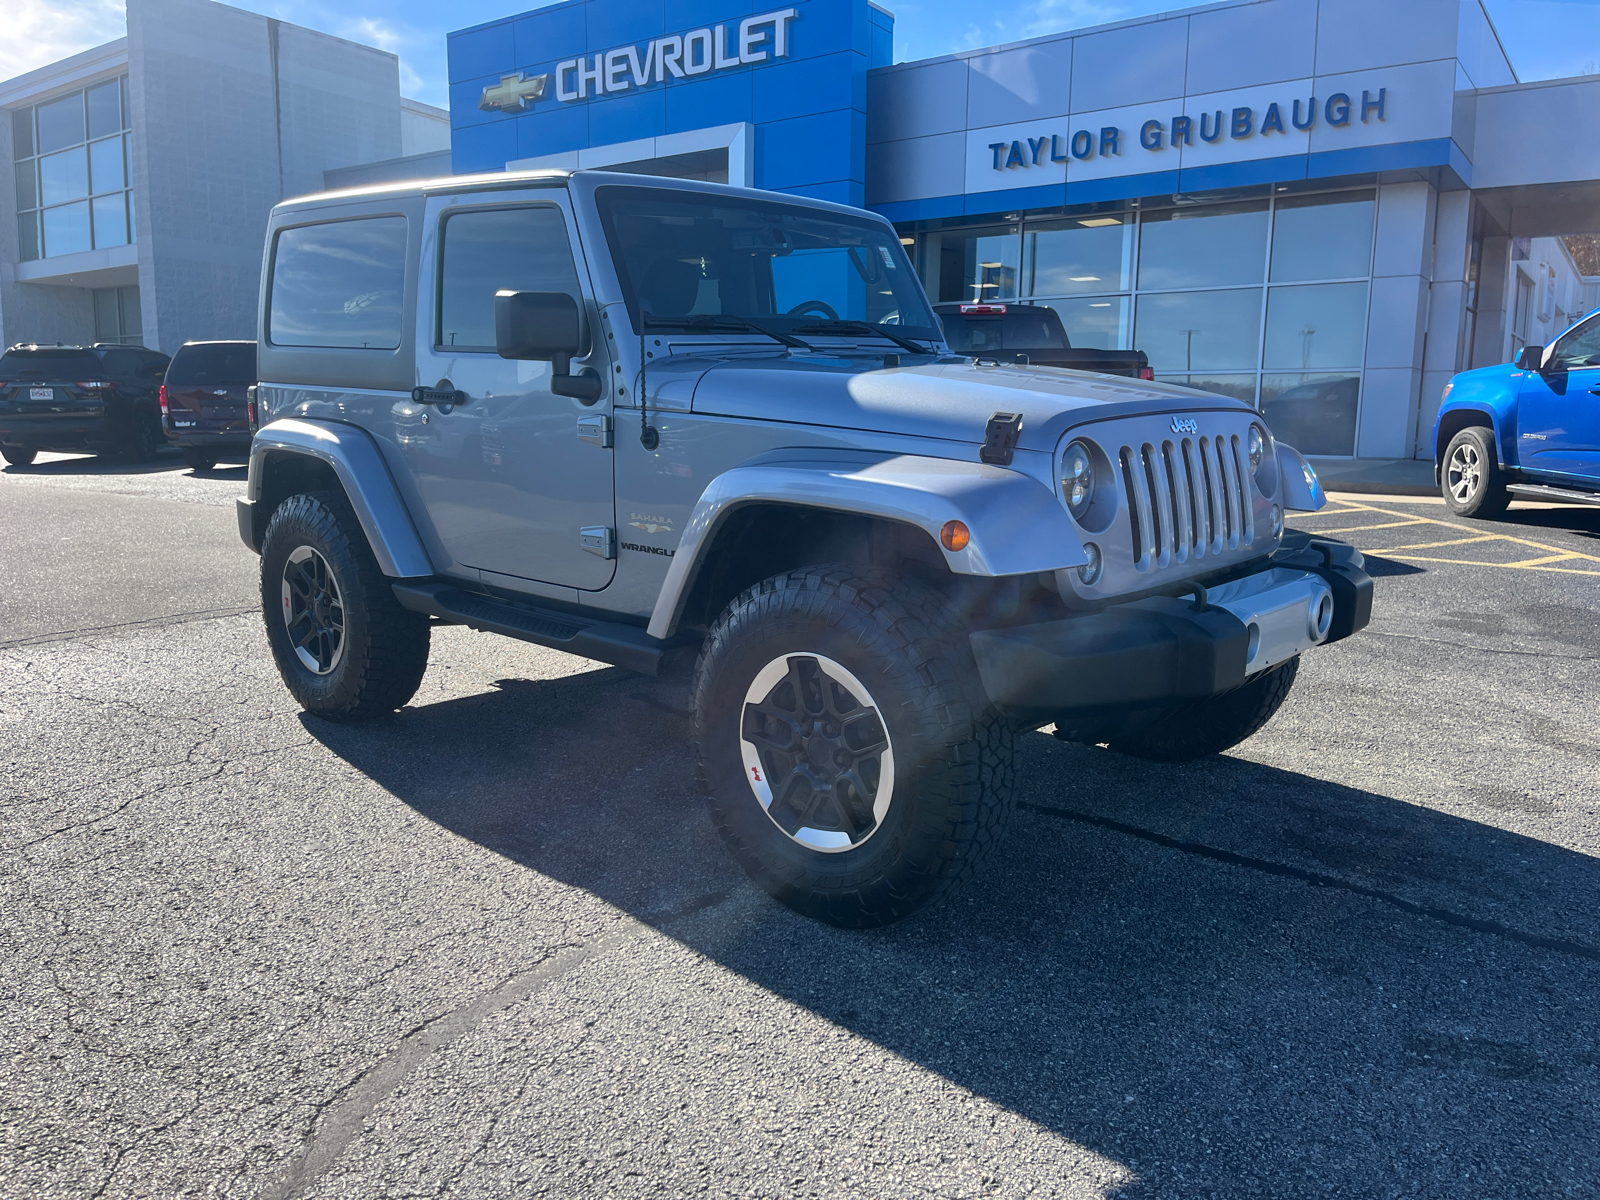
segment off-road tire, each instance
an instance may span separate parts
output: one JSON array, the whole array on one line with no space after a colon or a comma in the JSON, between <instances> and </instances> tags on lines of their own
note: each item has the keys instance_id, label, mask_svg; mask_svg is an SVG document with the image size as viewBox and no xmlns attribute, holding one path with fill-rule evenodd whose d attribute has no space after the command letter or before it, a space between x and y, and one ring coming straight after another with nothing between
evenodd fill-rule
<instances>
[{"instance_id":1,"label":"off-road tire","mask_svg":"<svg viewBox=\"0 0 1600 1200\"><path fill-rule=\"evenodd\" d=\"M16 466L26 466L33 463L38 453L37 449L17 446L0 446L0 456L9 464Z\"/></svg>"},{"instance_id":2,"label":"off-road tire","mask_svg":"<svg viewBox=\"0 0 1600 1200\"><path fill-rule=\"evenodd\" d=\"M873 927L897 921L968 879L993 848L1013 807L1015 731L989 707L965 640L943 627L940 600L931 589L903 580L891 584L866 578L849 567L834 565L800 569L762 581L731 601L709 632L695 667L692 729L699 780L709 797L714 824L750 878L786 905L808 916L842 927ZM764 667L789 656L823 655L850 672L869 690L893 748L894 779L887 810L866 840L836 853L802 845L779 827L756 798L740 748L747 692Z\"/></svg>"},{"instance_id":3,"label":"off-road tire","mask_svg":"<svg viewBox=\"0 0 1600 1200\"><path fill-rule=\"evenodd\" d=\"M378 565L355 516L342 492L330 491L290 496L274 511L262 540L261 593L264 619L273 656L289 691L308 712L335 721L356 721L391 713L414 696L426 669L430 638L428 618L401 607ZM307 545L327 562L342 599L344 638L342 657L328 674L317 674L298 659L291 643L283 613L283 572L292 553Z\"/></svg>"},{"instance_id":4,"label":"off-road tire","mask_svg":"<svg viewBox=\"0 0 1600 1200\"><path fill-rule=\"evenodd\" d=\"M180 452L184 461L189 468L196 472L209 472L215 465L216 457L192 448L182 447Z\"/></svg>"},{"instance_id":5,"label":"off-road tire","mask_svg":"<svg viewBox=\"0 0 1600 1200\"><path fill-rule=\"evenodd\" d=\"M1142 732L1110 742L1112 750L1147 759L1168 762L1189 761L1217 754L1239 744L1259 731L1276 713L1288 695L1298 671L1299 660L1297 656L1254 677L1238 688L1207 700L1194 702L1166 715Z\"/></svg>"},{"instance_id":6,"label":"off-road tire","mask_svg":"<svg viewBox=\"0 0 1600 1200\"><path fill-rule=\"evenodd\" d=\"M1440 466L1440 487L1447 506L1455 515L1493 520L1505 511L1511 499L1493 442L1491 431L1478 425L1463 429L1454 436L1446 447Z\"/></svg>"}]
</instances>

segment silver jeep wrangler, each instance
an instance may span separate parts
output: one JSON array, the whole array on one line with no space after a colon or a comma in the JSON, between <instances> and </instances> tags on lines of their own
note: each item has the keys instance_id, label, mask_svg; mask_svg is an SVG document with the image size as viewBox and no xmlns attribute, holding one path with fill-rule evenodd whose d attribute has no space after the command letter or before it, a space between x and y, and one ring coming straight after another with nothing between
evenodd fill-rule
<instances>
[{"instance_id":1,"label":"silver jeep wrangler","mask_svg":"<svg viewBox=\"0 0 1600 1200\"><path fill-rule=\"evenodd\" d=\"M998 837L1010 805L1017 733L1053 724L1055 736L1167 761L1214 754L1252 735L1284 702L1302 653L1366 625L1373 588L1353 550L1284 536L1284 513L1325 503L1312 470L1243 403L1165 384L953 356L893 226L871 213L785 195L618 173L548 171L464 177L324 194L278 204L268 227L260 307L258 413L240 535L261 556L262 610L284 682L307 711L339 721L380 715L407 703L424 675L433 619L494 632L649 674L693 657L693 738L716 825L750 876L796 910L842 926L871 926L901 918L967 876Z\"/></svg>"}]
</instances>

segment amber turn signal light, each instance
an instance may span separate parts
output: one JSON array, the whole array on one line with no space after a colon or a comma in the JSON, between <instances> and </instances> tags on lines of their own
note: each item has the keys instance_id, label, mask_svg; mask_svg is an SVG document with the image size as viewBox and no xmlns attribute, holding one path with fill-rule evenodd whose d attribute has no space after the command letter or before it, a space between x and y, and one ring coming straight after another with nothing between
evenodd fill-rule
<instances>
[{"instance_id":1,"label":"amber turn signal light","mask_svg":"<svg viewBox=\"0 0 1600 1200\"><path fill-rule=\"evenodd\" d=\"M945 549L953 552L960 551L966 548L970 541L970 531L964 523L958 520L951 520L942 527L940 536L941 542Z\"/></svg>"}]
</instances>

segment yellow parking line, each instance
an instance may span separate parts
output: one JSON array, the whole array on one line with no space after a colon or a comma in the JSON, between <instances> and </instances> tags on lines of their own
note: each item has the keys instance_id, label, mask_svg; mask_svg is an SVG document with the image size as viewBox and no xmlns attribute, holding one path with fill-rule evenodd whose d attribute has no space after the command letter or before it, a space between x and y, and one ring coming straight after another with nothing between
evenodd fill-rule
<instances>
[{"instance_id":1,"label":"yellow parking line","mask_svg":"<svg viewBox=\"0 0 1600 1200\"><path fill-rule=\"evenodd\" d=\"M1391 555L1395 552L1428 549L1498 540L1501 535L1487 534L1473 537L1426 543L1404 545L1392 547L1374 547L1369 550L1363 549L1362 553L1372 553L1380 556Z\"/></svg>"},{"instance_id":2,"label":"yellow parking line","mask_svg":"<svg viewBox=\"0 0 1600 1200\"><path fill-rule=\"evenodd\" d=\"M1576 554L1572 552L1554 554L1546 557L1523 560L1502 565L1513 567L1532 567L1573 558Z\"/></svg>"},{"instance_id":3,"label":"yellow parking line","mask_svg":"<svg viewBox=\"0 0 1600 1200\"><path fill-rule=\"evenodd\" d=\"M1488 536L1552 554L1578 558L1590 562L1600 564L1600 557L1575 551L1562 551L1557 547L1527 539L1505 534L1493 534ZM1425 517L1415 517L1401 524L1416 523L1427 523L1469 534L1480 534L1481 529ZM1395 517L1408 517L1404 513L1373 507L1368 510L1377 514ZM1503 564L1473 564L1477 565L1505 565Z\"/></svg>"},{"instance_id":4,"label":"yellow parking line","mask_svg":"<svg viewBox=\"0 0 1600 1200\"><path fill-rule=\"evenodd\" d=\"M1408 554L1386 554L1374 552L1376 557L1390 557L1398 560L1428 562L1456 565L1467 565L1485 567L1523 569L1590 576L1600 576L1600 571L1585 570L1539 565L1550 560L1533 560L1521 563L1496 563L1473 560L1459 560ZM1587 558L1581 555L1563 555L1557 557L1563 559L1572 557Z\"/></svg>"}]
</instances>

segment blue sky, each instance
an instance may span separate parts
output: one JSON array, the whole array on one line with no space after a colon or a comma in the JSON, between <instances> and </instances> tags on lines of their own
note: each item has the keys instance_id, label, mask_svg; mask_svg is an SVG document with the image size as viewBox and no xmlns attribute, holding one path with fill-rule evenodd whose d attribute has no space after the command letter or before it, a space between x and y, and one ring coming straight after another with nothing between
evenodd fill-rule
<instances>
[{"instance_id":1,"label":"blue sky","mask_svg":"<svg viewBox=\"0 0 1600 1200\"><path fill-rule=\"evenodd\" d=\"M407 95L443 107L446 103L445 33L535 7L522 0L235 0L234 5L396 52L401 58L402 90ZM887 0L886 6L896 13L896 60L918 59L1186 7L1172 0ZM1600 0L1487 0L1487 5L1519 75L1524 81L1600 72ZM124 34L123 6L116 0L4 0L8 28L0 46L0 80Z\"/></svg>"}]
</instances>

